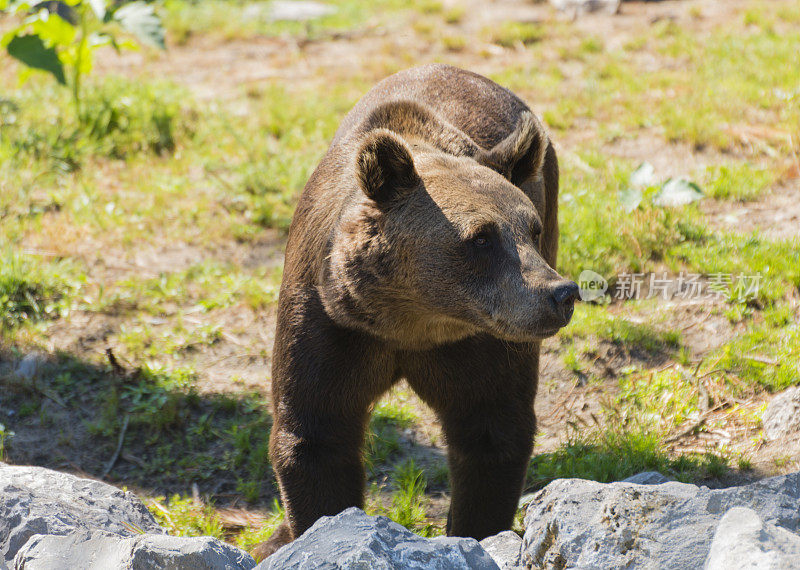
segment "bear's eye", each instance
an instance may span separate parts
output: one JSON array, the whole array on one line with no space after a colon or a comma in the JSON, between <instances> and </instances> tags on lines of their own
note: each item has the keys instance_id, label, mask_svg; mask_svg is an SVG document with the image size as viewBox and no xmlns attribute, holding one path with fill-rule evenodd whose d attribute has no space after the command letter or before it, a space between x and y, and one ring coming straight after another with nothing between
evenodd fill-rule
<instances>
[{"instance_id":1,"label":"bear's eye","mask_svg":"<svg viewBox=\"0 0 800 570\"><path fill-rule=\"evenodd\" d=\"M490 246L490 238L487 234L482 232L476 235L472 240L474 244L478 247L484 248Z\"/></svg>"},{"instance_id":2,"label":"bear's eye","mask_svg":"<svg viewBox=\"0 0 800 570\"><path fill-rule=\"evenodd\" d=\"M533 226L531 229L531 234L532 238L534 241L538 240L542 232L542 228L537 225L538 226Z\"/></svg>"}]
</instances>

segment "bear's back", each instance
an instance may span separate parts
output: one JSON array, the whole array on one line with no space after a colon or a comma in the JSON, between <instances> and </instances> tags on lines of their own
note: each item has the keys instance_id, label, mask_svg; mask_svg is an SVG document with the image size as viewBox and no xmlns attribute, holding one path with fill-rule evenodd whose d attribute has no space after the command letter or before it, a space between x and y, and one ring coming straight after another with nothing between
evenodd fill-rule
<instances>
[{"instance_id":1,"label":"bear's back","mask_svg":"<svg viewBox=\"0 0 800 570\"><path fill-rule=\"evenodd\" d=\"M521 112L530 109L511 92L488 79L474 73L444 64L431 64L399 72L381 81L360 100L342 121L334 137L332 146L343 140L378 106L393 101L412 101L428 107L437 115L465 133L476 143L485 149L490 149L511 133Z\"/></svg>"}]
</instances>

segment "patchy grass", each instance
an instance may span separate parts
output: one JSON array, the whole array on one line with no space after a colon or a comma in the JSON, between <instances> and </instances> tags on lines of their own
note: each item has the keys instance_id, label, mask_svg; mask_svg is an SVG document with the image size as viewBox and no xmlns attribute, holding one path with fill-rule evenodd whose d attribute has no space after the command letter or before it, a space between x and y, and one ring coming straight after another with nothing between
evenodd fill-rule
<instances>
[{"instance_id":1,"label":"patchy grass","mask_svg":"<svg viewBox=\"0 0 800 570\"><path fill-rule=\"evenodd\" d=\"M403 431L412 427L417 421L417 414L407 405L398 403L390 399L384 398L375 406L370 422L370 427L368 432L365 455L367 468L373 472L382 468L401 451L401 435Z\"/></svg>"},{"instance_id":2,"label":"patchy grass","mask_svg":"<svg viewBox=\"0 0 800 570\"><path fill-rule=\"evenodd\" d=\"M59 318L67 311L85 280L85 276L74 264L64 260L47 262L35 255L16 252L12 250L0 251L0 324L4 330L27 321L34 321Z\"/></svg>"},{"instance_id":3,"label":"patchy grass","mask_svg":"<svg viewBox=\"0 0 800 570\"><path fill-rule=\"evenodd\" d=\"M426 507L427 500L425 493L427 486L427 481L424 471L416 465L413 459L407 459L395 466L392 475L392 479L396 488L387 507L376 501L366 509L369 515L385 515L421 536L431 537L442 534L442 529L436 525L427 522Z\"/></svg>"},{"instance_id":4,"label":"patchy grass","mask_svg":"<svg viewBox=\"0 0 800 570\"><path fill-rule=\"evenodd\" d=\"M559 478L580 478L603 482L619 481L642 471L656 471L681 481L695 481L722 475L728 468L726 459L716 454L685 454L673 459L665 451L658 436L640 428L625 430L610 430L577 434L553 452L538 455L530 463L527 482L529 490L540 489L553 480Z\"/></svg>"},{"instance_id":5,"label":"patchy grass","mask_svg":"<svg viewBox=\"0 0 800 570\"><path fill-rule=\"evenodd\" d=\"M765 169L758 169L747 163L711 167L706 170L710 181L704 187L709 196L720 199L733 199L741 201L748 201L759 197L775 180L774 174Z\"/></svg>"},{"instance_id":6,"label":"patchy grass","mask_svg":"<svg viewBox=\"0 0 800 570\"><path fill-rule=\"evenodd\" d=\"M490 42L506 48L511 48L520 45L527 46L542 41L546 35L543 27L537 24L508 21L485 29L484 32Z\"/></svg>"},{"instance_id":7,"label":"patchy grass","mask_svg":"<svg viewBox=\"0 0 800 570\"><path fill-rule=\"evenodd\" d=\"M762 387L772 391L779 391L796 384L800 378L800 316L797 310L786 306L767 309L763 314L763 319L748 319L746 331L731 342L720 349L715 366L726 371L731 385L730 390L736 395L746 395Z\"/></svg>"}]
</instances>

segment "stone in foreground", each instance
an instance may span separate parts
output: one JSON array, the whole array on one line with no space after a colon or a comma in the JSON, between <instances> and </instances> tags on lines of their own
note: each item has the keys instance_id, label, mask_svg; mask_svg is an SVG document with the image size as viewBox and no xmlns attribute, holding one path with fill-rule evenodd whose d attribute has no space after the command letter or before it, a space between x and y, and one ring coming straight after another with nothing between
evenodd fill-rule
<instances>
[{"instance_id":1,"label":"stone in foreground","mask_svg":"<svg viewBox=\"0 0 800 570\"><path fill-rule=\"evenodd\" d=\"M100 570L123 569L140 570L159 569L182 570L251 570L256 562L245 552L211 537L178 537L148 534L122 539L117 535L101 531L83 530L66 536L34 535L18 553L14 562L14 570Z\"/></svg>"},{"instance_id":2,"label":"stone in foreground","mask_svg":"<svg viewBox=\"0 0 800 570\"><path fill-rule=\"evenodd\" d=\"M764 523L756 512L751 509L743 507L734 507L724 515L717 528L705 566L705 570L755 569L764 570L800 570L800 536L777 526Z\"/></svg>"},{"instance_id":3,"label":"stone in foreground","mask_svg":"<svg viewBox=\"0 0 800 570\"><path fill-rule=\"evenodd\" d=\"M512 531L505 531L484 539L479 543L494 560L501 570L515 570L523 568L521 555L522 541L521 537Z\"/></svg>"},{"instance_id":4,"label":"stone in foreground","mask_svg":"<svg viewBox=\"0 0 800 570\"><path fill-rule=\"evenodd\" d=\"M642 485L657 485L669 482L674 480L665 476L658 472L652 471L645 472L642 472L622 480L625 483L632 483Z\"/></svg>"},{"instance_id":5,"label":"stone in foreground","mask_svg":"<svg viewBox=\"0 0 800 570\"><path fill-rule=\"evenodd\" d=\"M82 529L101 530L123 537L135 536L138 529L144 532L160 534L164 532L140 500L132 494L98 481L85 479L39 467L17 466L0 463L0 568L3 563L10 566L17 553L34 534L67 535Z\"/></svg>"},{"instance_id":6,"label":"stone in foreground","mask_svg":"<svg viewBox=\"0 0 800 570\"><path fill-rule=\"evenodd\" d=\"M433 539L426 539L412 533L405 528L385 517L370 517L358 508L352 507L335 516L321 518L299 538L283 547L257 566L257 570L300 569L368 569L383 570L406 569L434 570L483 569L498 570L498 566L478 542L470 538L441 537Z\"/></svg>"},{"instance_id":7,"label":"stone in foreground","mask_svg":"<svg viewBox=\"0 0 800 570\"><path fill-rule=\"evenodd\" d=\"M523 545L523 564L533 568L610 568L676 570L702 568L710 549L716 527L726 512L733 507L741 506L751 508L766 523L796 533L800 527L800 472L743 486L716 490L675 482L652 485L639 485L622 482L607 484L575 479L556 480L538 493L526 512Z\"/></svg>"},{"instance_id":8,"label":"stone in foreground","mask_svg":"<svg viewBox=\"0 0 800 570\"><path fill-rule=\"evenodd\" d=\"M788 435L800 432L800 385L789 388L773 397L763 415L762 422L765 436L769 440L775 440Z\"/></svg>"}]
</instances>

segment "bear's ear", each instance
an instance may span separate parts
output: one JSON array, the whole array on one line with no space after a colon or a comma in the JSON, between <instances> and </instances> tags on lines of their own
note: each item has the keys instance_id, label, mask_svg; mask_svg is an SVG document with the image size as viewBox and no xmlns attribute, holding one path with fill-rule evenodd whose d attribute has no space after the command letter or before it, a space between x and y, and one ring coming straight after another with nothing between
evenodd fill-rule
<instances>
[{"instance_id":1,"label":"bear's ear","mask_svg":"<svg viewBox=\"0 0 800 570\"><path fill-rule=\"evenodd\" d=\"M362 191L371 199L377 202L388 202L421 184L421 180L415 168L411 152L407 144L397 135L386 129L377 129L369 133L359 148L356 159L356 175Z\"/></svg>"},{"instance_id":2,"label":"bear's ear","mask_svg":"<svg viewBox=\"0 0 800 570\"><path fill-rule=\"evenodd\" d=\"M548 138L543 127L536 117L530 111L525 111L519 117L514 131L490 150L480 153L476 158L478 162L497 171L513 183L519 185L531 176L541 170L548 142Z\"/></svg>"}]
</instances>

